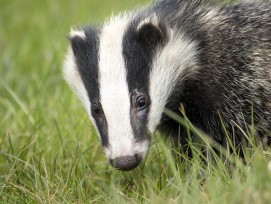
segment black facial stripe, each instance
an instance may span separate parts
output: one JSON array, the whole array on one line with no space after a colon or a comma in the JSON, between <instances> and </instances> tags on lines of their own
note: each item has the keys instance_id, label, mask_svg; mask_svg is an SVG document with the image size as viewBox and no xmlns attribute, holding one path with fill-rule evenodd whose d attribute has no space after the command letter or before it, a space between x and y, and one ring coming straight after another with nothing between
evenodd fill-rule
<instances>
[{"instance_id":1,"label":"black facial stripe","mask_svg":"<svg viewBox=\"0 0 271 204\"><path fill-rule=\"evenodd\" d=\"M99 97L98 72L98 52L99 40L95 30L91 28L87 28L89 29L85 29L85 31L86 39L82 39L81 37L75 37L71 39L72 48L75 56L77 66L81 77L89 96L90 101L91 100L95 98Z\"/></svg>"},{"instance_id":2,"label":"black facial stripe","mask_svg":"<svg viewBox=\"0 0 271 204\"><path fill-rule=\"evenodd\" d=\"M131 106L130 113L131 124L133 131L136 140L142 140L146 139L146 127L149 110L149 108L139 113L136 111L135 102L136 97L142 94L149 97L149 92L148 94L149 86L149 74L151 70L151 64L152 54L145 49L138 41L136 27L136 25L132 23L124 36L123 41L123 55L125 63L127 74L127 79L130 98L130 102Z\"/></svg>"},{"instance_id":3,"label":"black facial stripe","mask_svg":"<svg viewBox=\"0 0 271 204\"><path fill-rule=\"evenodd\" d=\"M127 77L129 92L131 93L134 89L138 89L138 91L143 92L147 92L149 87L149 74L151 66L150 67L151 61L151 53L147 53L142 46L138 43L136 29L132 24L124 36L123 41L123 53L125 64L127 71Z\"/></svg>"},{"instance_id":4,"label":"black facial stripe","mask_svg":"<svg viewBox=\"0 0 271 204\"><path fill-rule=\"evenodd\" d=\"M100 99L99 80L98 67L99 55L98 57L99 49L99 40L96 29L89 27L84 30L87 39L83 39L79 37L74 37L71 39L71 43L79 73L85 87L87 91L89 99L92 104L96 103L99 104ZM108 146L108 130L106 120L105 118L98 117L94 114L91 108L91 113L94 119L99 132L101 137L102 145L104 146Z\"/></svg>"},{"instance_id":5,"label":"black facial stripe","mask_svg":"<svg viewBox=\"0 0 271 204\"><path fill-rule=\"evenodd\" d=\"M139 142L151 139L150 138L148 135L147 127L148 119L149 107L147 107L141 110L138 110L136 103L137 101L136 99L140 96L144 94L136 91L132 91L134 92L129 95L131 95L130 104L131 102L130 114L130 118L131 124L135 138L135 142Z\"/></svg>"}]
</instances>

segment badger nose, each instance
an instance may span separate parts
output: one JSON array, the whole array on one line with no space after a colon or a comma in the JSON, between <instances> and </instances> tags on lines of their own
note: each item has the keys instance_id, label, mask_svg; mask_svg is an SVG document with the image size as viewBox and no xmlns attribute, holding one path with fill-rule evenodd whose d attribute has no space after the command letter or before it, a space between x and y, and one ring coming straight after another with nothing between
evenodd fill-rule
<instances>
[{"instance_id":1,"label":"badger nose","mask_svg":"<svg viewBox=\"0 0 271 204\"><path fill-rule=\"evenodd\" d=\"M123 171L128 171L133 169L139 165L142 159L141 157L136 154L132 156L115 157L117 158L111 159L110 158L110 163L113 167Z\"/></svg>"}]
</instances>

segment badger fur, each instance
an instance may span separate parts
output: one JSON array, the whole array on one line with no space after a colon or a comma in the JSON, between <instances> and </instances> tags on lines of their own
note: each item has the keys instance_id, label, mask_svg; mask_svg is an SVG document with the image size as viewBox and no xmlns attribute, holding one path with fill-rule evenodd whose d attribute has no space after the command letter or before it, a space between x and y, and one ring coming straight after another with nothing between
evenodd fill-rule
<instances>
[{"instance_id":1,"label":"badger fur","mask_svg":"<svg viewBox=\"0 0 271 204\"><path fill-rule=\"evenodd\" d=\"M230 135L237 145L242 145L243 134L241 129L245 130L254 124L257 135L264 141L268 141L268 134L271 129L271 6L270 2L261 3L249 2L230 5L218 5L205 0L161 0L146 8L122 14L112 18L99 27L88 27L71 30L69 36L71 45L66 58L64 68L64 75L66 80L75 91L84 105L99 133L104 150L112 166L121 170L131 170L137 166L145 155L151 142L151 136L158 129L169 130L171 136L185 146L187 142L186 129L163 114L165 107L180 114L179 107L183 105L186 115L193 124L205 132L222 145L226 145L226 133Z\"/></svg>"}]
</instances>

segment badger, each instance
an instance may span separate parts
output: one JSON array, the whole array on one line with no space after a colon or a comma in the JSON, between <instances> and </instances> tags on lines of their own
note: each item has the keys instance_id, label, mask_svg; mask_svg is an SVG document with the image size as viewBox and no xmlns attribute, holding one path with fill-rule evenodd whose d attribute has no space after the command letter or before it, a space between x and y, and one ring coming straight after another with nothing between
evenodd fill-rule
<instances>
[{"instance_id":1,"label":"badger","mask_svg":"<svg viewBox=\"0 0 271 204\"><path fill-rule=\"evenodd\" d=\"M173 120L165 114L164 110L168 109L183 117L180 111L180 105L184 108L186 116L193 125L206 133L221 145L226 145L228 134L237 145L242 146L244 135L244 130L250 130L254 125L254 132L263 142L268 142L271 128L271 2L245 2L223 5L206 0L162 0L154 2L151 6L120 14L111 18L100 26L88 26L71 29L69 34L70 46L64 62L64 76L66 80L76 93L83 104L99 134L103 148L110 164L118 170L131 170L138 166L147 153L156 130L164 131L183 147L187 146L188 136L186 128Z\"/></svg>"}]
</instances>

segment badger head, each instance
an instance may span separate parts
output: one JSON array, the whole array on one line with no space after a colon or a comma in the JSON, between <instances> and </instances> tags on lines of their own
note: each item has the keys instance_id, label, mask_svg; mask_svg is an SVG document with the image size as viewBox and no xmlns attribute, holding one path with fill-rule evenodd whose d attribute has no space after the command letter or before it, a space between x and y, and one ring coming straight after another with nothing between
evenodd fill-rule
<instances>
[{"instance_id":1,"label":"badger head","mask_svg":"<svg viewBox=\"0 0 271 204\"><path fill-rule=\"evenodd\" d=\"M121 170L130 170L137 167L146 154L151 141L151 137L160 122L164 108L168 101L168 99L174 88L177 80L182 74L182 70L194 63L194 44L179 33L175 36L173 30L155 15L147 17L136 18L128 15L124 15L113 18L99 29L95 29L91 27L83 29L72 30L69 36L71 45L66 58L64 66L64 75L66 80L75 91L84 105L93 123L98 131L105 152L112 166Z\"/></svg>"}]
</instances>

